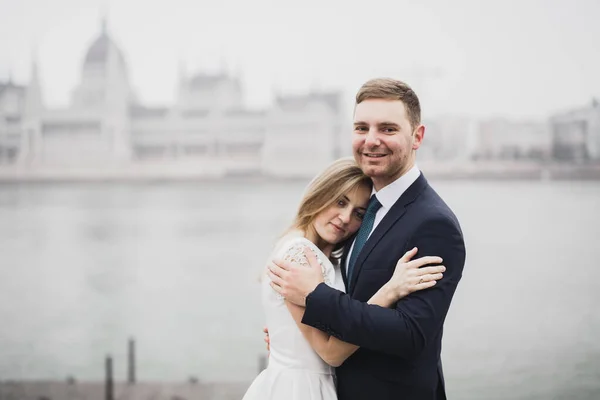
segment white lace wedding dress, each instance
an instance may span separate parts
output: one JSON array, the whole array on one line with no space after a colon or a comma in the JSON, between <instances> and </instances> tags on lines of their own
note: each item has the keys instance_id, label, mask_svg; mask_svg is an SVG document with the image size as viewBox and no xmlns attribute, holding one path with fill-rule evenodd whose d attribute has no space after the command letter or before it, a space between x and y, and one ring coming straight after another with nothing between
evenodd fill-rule
<instances>
[{"instance_id":1,"label":"white lace wedding dress","mask_svg":"<svg viewBox=\"0 0 600 400\"><path fill-rule=\"evenodd\" d=\"M266 325L269 329L270 343L270 353L268 367L259 374L245 394L243 400L337 400L334 379L334 369L324 362L311 347L300 331L287 308L282 297L270 286L270 280L266 274L261 281L262 302L266 316ZM296 234L290 234L283 238L276 247L273 253L275 257L291 260L309 265L302 251L306 245L315 252L323 269L325 283L343 292L344 286L339 268L335 268L327 257L311 242Z\"/></svg>"}]
</instances>

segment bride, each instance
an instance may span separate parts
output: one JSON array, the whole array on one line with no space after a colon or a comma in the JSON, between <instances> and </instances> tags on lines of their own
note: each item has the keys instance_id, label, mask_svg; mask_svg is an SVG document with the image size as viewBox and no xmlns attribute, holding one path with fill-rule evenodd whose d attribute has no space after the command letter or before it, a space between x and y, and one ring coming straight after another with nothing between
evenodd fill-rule
<instances>
[{"instance_id":1,"label":"bride","mask_svg":"<svg viewBox=\"0 0 600 400\"><path fill-rule=\"evenodd\" d=\"M270 341L270 353L268 367L256 377L242 400L337 400L334 368L340 365L359 348L354 345L343 342L319 330L300 323L305 309L289 303L272 288L270 279L262 279L261 286L262 299ZM302 199L293 224L275 246L271 258L281 258L308 265L308 258L315 258L321 266L325 283L341 291L345 290L339 266L339 262L345 245L359 229L372 191L372 182L351 159L342 159L334 162L310 183ZM442 267L421 267L428 264L439 264L442 260L437 257L425 257L410 261L418 249L412 249L399 260L392 278L367 302L382 307L391 307L401 298L415 291L432 287L442 276Z\"/></svg>"}]
</instances>

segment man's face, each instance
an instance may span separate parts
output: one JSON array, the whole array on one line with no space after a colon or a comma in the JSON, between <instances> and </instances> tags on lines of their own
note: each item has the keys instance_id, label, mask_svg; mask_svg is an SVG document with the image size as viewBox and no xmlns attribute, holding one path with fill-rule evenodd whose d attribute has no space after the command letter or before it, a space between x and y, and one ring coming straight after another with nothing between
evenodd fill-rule
<instances>
[{"instance_id":1,"label":"man's face","mask_svg":"<svg viewBox=\"0 0 600 400\"><path fill-rule=\"evenodd\" d=\"M424 128L421 124L413 130L407 116L406 110L403 102L399 100L375 99L368 99L355 106L352 146L355 159L365 174L373 179L375 189L379 190L389 184L408 171L414 164L415 150L419 148L424 136Z\"/></svg>"}]
</instances>

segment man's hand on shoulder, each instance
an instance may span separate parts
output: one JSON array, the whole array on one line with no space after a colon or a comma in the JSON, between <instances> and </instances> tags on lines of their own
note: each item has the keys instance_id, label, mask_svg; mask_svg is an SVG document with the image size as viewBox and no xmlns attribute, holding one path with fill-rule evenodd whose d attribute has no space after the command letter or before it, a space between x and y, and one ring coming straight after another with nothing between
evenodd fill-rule
<instances>
[{"instance_id":1,"label":"man's hand on shoulder","mask_svg":"<svg viewBox=\"0 0 600 400\"><path fill-rule=\"evenodd\" d=\"M324 281L322 269L313 251L306 246L303 251L307 257L309 264L308 268L299 264L279 259L273 260L268 266L269 271L267 273L271 280L271 286L288 301L294 304L304 307L306 303L306 298L320 283Z\"/></svg>"}]
</instances>

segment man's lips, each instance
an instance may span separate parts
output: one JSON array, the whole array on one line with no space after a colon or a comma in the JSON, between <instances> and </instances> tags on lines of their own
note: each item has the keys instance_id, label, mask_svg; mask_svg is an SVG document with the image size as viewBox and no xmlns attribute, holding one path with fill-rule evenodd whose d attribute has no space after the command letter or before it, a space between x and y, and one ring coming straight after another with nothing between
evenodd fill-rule
<instances>
[{"instance_id":1,"label":"man's lips","mask_svg":"<svg viewBox=\"0 0 600 400\"><path fill-rule=\"evenodd\" d=\"M380 158L385 156L388 154L376 153L371 153L363 152L362 155L366 157L373 158Z\"/></svg>"}]
</instances>

